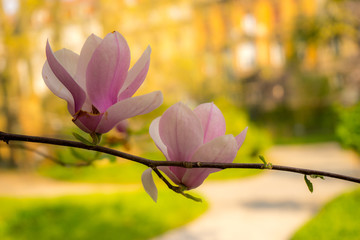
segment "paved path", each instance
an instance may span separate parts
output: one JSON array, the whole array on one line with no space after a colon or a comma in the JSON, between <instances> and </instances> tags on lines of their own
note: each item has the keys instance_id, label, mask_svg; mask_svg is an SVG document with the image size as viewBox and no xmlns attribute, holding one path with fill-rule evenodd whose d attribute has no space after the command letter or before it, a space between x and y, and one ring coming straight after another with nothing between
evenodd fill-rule
<instances>
[{"instance_id":1,"label":"paved path","mask_svg":"<svg viewBox=\"0 0 360 240\"><path fill-rule=\"evenodd\" d=\"M247 239L276 240L289 239L294 232L317 212L322 205L340 193L353 189L359 185L328 178L324 181L320 179L312 179L314 186L314 193L310 193L307 188L302 175L275 171L269 171L260 175L246 179L223 182L207 182L198 189L206 197L210 204L209 211L193 222L182 228L173 230L155 239L157 240L218 240ZM291 146L279 146L271 148L265 155L268 161L277 164L331 171L360 177L360 162L357 156L352 152L342 150L338 144L334 143Z\"/></svg>"}]
</instances>

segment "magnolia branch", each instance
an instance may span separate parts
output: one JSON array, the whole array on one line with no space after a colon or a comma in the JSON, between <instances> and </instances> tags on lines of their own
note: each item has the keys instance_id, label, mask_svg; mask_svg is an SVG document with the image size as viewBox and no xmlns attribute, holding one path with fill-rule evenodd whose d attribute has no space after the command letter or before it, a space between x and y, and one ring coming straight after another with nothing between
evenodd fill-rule
<instances>
[{"instance_id":1,"label":"magnolia branch","mask_svg":"<svg viewBox=\"0 0 360 240\"><path fill-rule=\"evenodd\" d=\"M32 136L0 132L0 141L8 142L13 141L30 142L47 144L52 145L64 146L76 148L105 153L111 155L125 159L145 165L153 169L154 171L159 177L171 190L184 195L183 190L180 186L173 186L160 172L156 167L165 166L175 166L185 168L209 168L226 169L230 168L249 169L264 169L281 171L297 173L312 176L321 176L344 180L351 182L360 183L360 178L358 178L340 174L323 171L300 168L278 165L255 163L238 163L194 162L183 162L165 161L151 160L105 147L94 145L87 145L83 143L74 141L44 137ZM57 160L55 162L61 165Z\"/></svg>"}]
</instances>

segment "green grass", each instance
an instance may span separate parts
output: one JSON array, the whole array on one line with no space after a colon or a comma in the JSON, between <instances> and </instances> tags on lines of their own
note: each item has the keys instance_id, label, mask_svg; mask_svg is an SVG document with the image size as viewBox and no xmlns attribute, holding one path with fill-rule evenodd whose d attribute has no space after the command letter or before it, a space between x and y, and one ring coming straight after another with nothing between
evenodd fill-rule
<instances>
[{"instance_id":1,"label":"green grass","mask_svg":"<svg viewBox=\"0 0 360 240\"><path fill-rule=\"evenodd\" d=\"M111 195L100 194L76 196L69 196L57 198L25 198L21 199L15 198L0 198L0 239L5 240L29 240L33 239L42 240L46 240L50 239L55 240L61 239L74 240L96 240L100 239L105 240L119 239L126 240L147 239L153 237L173 228L178 227L192 220L205 211L207 207L206 203L197 203L172 192L168 190L164 191L160 191L158 203L154 203L143 191L123 194L109 194Z\"/></svg>"},{"instance_id":2,"label":"green grass","mask_svg":"<svg viewBox=\"0 0 360 240\"><path fill-rule=\"evenodd\" d=\"M356 189L358 190L341 195L324 206L317 215L296 232L292 239L294 240L313 239L319 239L336 240L338 239L355 240L359 239L360 233L360 189Z\"/></svg>"},{"instance_id":3,"label":"green grass","mask_svg":"<svg viewBox=\"0 0 360 240\"><path fill-rule=\"evenodd\" d=\"M143 172L147 167L140 164L135 163L131 162L117 163L106 163L102 165L101 163L107 160L100 160L99 163L94 166L82 167L77 168L73 167L66 168L62 166L57 165L53 165L47 166L42 167L38 170L41 175L59 180L77 182L104 183L139 183Z\"/></svg>"}]
</instances>

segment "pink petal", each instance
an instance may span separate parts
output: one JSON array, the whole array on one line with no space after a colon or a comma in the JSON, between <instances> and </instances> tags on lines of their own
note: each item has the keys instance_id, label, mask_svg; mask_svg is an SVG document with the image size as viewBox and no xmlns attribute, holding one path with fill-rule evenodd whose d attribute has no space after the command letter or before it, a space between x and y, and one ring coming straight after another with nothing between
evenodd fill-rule
<instances>
[{"instance_id":1,"label":"pink petal","mask_svg":"<svg viewBox=\"0 0 360 240\"><path fill-rule=\"evenodd\" d=\"M82 110L78 116L75 116L75 120L72 121L80 128L84 131L90 133L96 132L96 130L104 114L97 115L91 114L87 112L82 112Z\"/></svg>"},{"instance_id":2,"label":"pink petal","mask_svg":"<svg viewBox=\"0 0 360 240\"><path fill-rule=\"evenodd\" d=\"M186 168L171 166L170 165L169 169L178 179L182 179L187 170ZM182 182L181 180L180 184Z\"/></svg>"},{"instance_id":3,"label":"pink petal","mask_svg":"<svg viewBox=\"0 0 360 240\"><path fill-rule=\"evenodd\" d=\"M148 113L152 111L161 105L163 100L162 95L160 91L156 91L151 93L139 96L126 99L115 104L108 108L104 114L97 128L96 133L105 133L109 131L117 124L121 121L135 116L144 114Z\"/></svg>"},{"instance_id":4,"label":"pink petal","mask_svg":"<svg viewBox=\"0 0 360 240\"><path fill-rule=\"evenodd\" d=\"M74 124L76 124L79 128L85 132L90 133L92 133L92 131L87 128L80 120L76 119L75 120L73 119Z\"/></svg>"},{"instance_id":5,"label":"pink petal","mask_svg":"<svg viewBox=\"0 0 360 240\"><path fill-rule=\"evenodd\" d=\"M118 32L114 32L108 34L99 45L94 52L88 65L86 72L86 79L87 93L93 104L100 112L105 112L107 108L116 103L119 90L120 90L126 78L130 62L130 52L126 40Z\"/></svg>"},{"instance_id":6,"label":"pink petal","mask_svg":"<svg viewBox=\"0 0 360 240\"><path fill-rule=\"evenodd\" d=\"M160 120L159 127L159 134L163 143L167 146L167 149L170 161L189 161L191 156L198 147L202 144L203 138L203 131L199 120L192 110L182 103L177 103L165 111Z\"/></svg>"},{"instance_id":7,"label":"pink petal","mask_svg":"<svg viewBox=\"0 0 360 240\"><path fill-rule=\"evenodd\" d=\"M54 74L51 69L47 61L46 61L43 67L42 72L42 76L47 87L57 96L67 101L68 105L68 111L73 115L75 114L74 101L74 99L70 92L60 81ZM56 52L55 51L55 55L59 60L62 63L64 59L62 57L66 56L64 55L66 54L57 54L61 52L59 51L63 51L66 49L63 49ZM72 61L76 61L75 58L76 54L74 52L74 60Z\"/></svg>"},{"instance_id":8,"label":"pink petal","mask_svg":"<svg viewBox=\"0 0 360 240\"><path fill-rule=\"evenodd\" d=\"M209 175L210 174L221 170L222 169L203 168L201 169L186 169L186 171L183 177L183 180L181 184L185 185L187 188L187 190L190 190L196 188L202 184Z\"/></svg>"},{"instance_id":9,"label":"pink petal","mask_svg":"<svg viewBox=\"0 0 360 240\"><path fill-rule=\"evenodd\" d=\"M69 105L73 105L74 109L69 109L70 113L73 114L81 109L82 106L86 99L86 95L83 89L77 84L73 78L74 70L76 67L77 58L75 61L76 57L72 54L69 53L69 50L65 50L59 53L59 55L65 54L61 57L62 61L61 63L54 54L52 50L48 41L47 40L46 50L47 62L50 68L54 75L70 93L73 97L73 101L69 100L69 96L66 94L63 95L64 99L68 101ZM49 87L51 90L57 87L62 87L58 83L54 83L54 85L51 85L52 82L58 82L54 78L46 74L50 73L46 69L44 77L44 69L43 71L43 75L45 82L50 83L51 88ZM58 93L62 90L54 90ZM70 67L73 63L74 67ZM67 62L63 65L62 62Z\"/></svg>"},{"instance_id":10,"label":"pink petal","mask_svg":"<svg viewBox=\"0 0 360 240\"><path fill-rule=\"evenodd\" d=\"M150 57L151 49L149 45L140 58L135 64L129 71L126 79L124 84L119 93L118 100L120 100L125 99L130 97L134 94L144 81L148 71L150 62Z\"/></svg>"},{"instance_id":11,"label":"pink petal","mask_svg":"<svg viewBox=\"0 0 360 240\"><path fill-rule=\"evenodd\" d=\"M86 89L86 73L87 67L92 56L94 52L101 42L102 40L101 38L93 34L91 34L87 39L84 44L81 51L78 63L75 80L76 80L79 85L84 89Z\"/></svg>"},{"instance_id":12,"label":"pink petal","mask_svg":"<svg viewBox=\"0 0 360 240\"><path fill-rule=\"evenodd\" d=\"M159 132L159 128L160 118L162 117L157 117L151 124L149 130L150 135L156 145L164 155L168 161L171 161L168 154L166 145L163 143L160 137ZM161 167L160 170L162 170L174 183L179 184L180 184L180 180L184 174L186 170L186 169L178 167L174 167L172 166L170 167Z\"/></svg>"},{"instance_id":13,"label":"pink petal","mask_svg":"<svg viewBox=\"0 0 360 240\"><path fill-rule=\"evenodd\" d=\"M238 148L239 150L242 145L245 139L247 133L248 127L246 127L240 134L235 137L236 140L238 145Z\"/></svg>"},{"instance_id":14,"label":"pink petal","mask_svg":"<svg viewBox=\"0 0 360 240\"><path fill-rule=\"evenodd\" d=\"M225 135L214 139L211 141L201 146L194 154L190 162L210 162L227 163L231 163L234 159L237 153L237 143L235 139L232 135ZM201 168L197 169L187 169L182 179L182 183L190 189L195 188L202 184L203 182L209 174L215 172L220 171L220 169Z\"/></svg>"},{"instance_id":15,"label":"pink petal","mask_svg":"<svg viewBox=\"0 0 360 240\"><path fill-rule=\"evenodd\" d=\"M225 134L226 126L224 117L220 110L215 104L211 103L205 103L200 105L194 109L195 114L197 115L201 122L204 130L204 143L206 143L217 137L221 136Z\"/></svg>"},{"instance_id":16,"label":"pink petal","mask_svg":"<svg viewBox=\"0 0 360 240\"><path fill-rule=\"evenodd\" d=\"M182 183L181 182L177 176L170 170L170 167L166 166L161 166L159 167L158 168L158 169L164 172L172 181L174 183L178 185Z\"/></svg>"},{"instance_id":17,"label":"pink petal","mask_svg":"<svg viewBox=\"0 0 360 240\"><path fill-rule=\"evenodd\" d=\"M149 128L149 133L151 137L155 143L156 145L159 149L164 155L166 158L166 159L170 158L168 157L167 148L165 145L162 141L159 134L159 127L160 117L159 117L152 121Z\"/></svg>"},{"instance_id":18,"label":"pink petal","mask_svg":"<svg viewBox=\"0 0 360 240\"><path fill-rule=\"evenodd\" d=\"M147 168L143 173L141 177L142 183L145 190L154 201L155 202L157 202L158 192L152 176L152 170L151 168Z\"/></svg>"}]
</instances>

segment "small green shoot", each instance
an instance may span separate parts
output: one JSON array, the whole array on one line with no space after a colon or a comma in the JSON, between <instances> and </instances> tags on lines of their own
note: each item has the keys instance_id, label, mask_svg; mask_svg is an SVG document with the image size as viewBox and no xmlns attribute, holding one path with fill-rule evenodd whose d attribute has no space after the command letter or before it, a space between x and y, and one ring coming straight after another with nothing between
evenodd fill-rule
<instances>
[{"instance_id":1,"label":"small green shoot","mask_svg":"<svg viewBox=\"0 0 360 240\"><path fill-rule=\"evenodd\" d=\"M189 194L184 192L185 190L186 192L187 188L185 185L180 184L175 191L176 192L182 195L187 198L192 200L196 202L202 202L202 199Z\"/></svg>"},{"instance_id":2,"label":"small green shoot","mask_svg":"<svg viewBox=\"0 0 360 240\"><path fill-rule=\"evenodd\" d=\"M259 159L265 164L263 165L267 165L267 163L265 159L262 155L259 155Z\"/></svg>"},{"instance_id":3,"label":"small green shoot","mask_svg":"<svg viewBox=\"0 0 360 240\"><path fill-rule=\"evenodd\" d=\"M87 145L93 146L94 144L88 140L84 138L84 137L77 133L74 132L72 133L75 138L81 142Z\"/></svg>"},{"instance_id":4,"label":"small green shoot","mask_svg":"<svg viewBox=\"0 0 360 240\"><path fill-rule=\"evenodd\" d=\"M265 156L259 155L259 158L264 164L263 168L266 169L272 169L272 163L267 163L267 162L264 157Z\"/></svg>"},{"instance_id":5,"label":"small green shoot","mask_svg":"<svg viewBox=\"0 0 360 240\"><path fill-rule=\"evenodd\" d=\"M320 175L313 174L309 176L314 179L319 178L323 180L325 180L324 176Z\"/></svg>"},{"instance_id":6,"label":"small green shoot","mask_svg":"<svg viewBox=\"0 0 360 240\"><path fill-rule=\"evenodd\" d=\"M90 135L93 140L92 144L94 145L98 145L100 142L101 141L101 137L102 135L98 133L91 133Z\"/></svg>"},{"instance_id":7,"label":"small green shoot","mask_svg":"<svg viewBox=\"0 0 360 240\"><path fill-rule=\"evenodd\" d=\"M181 192L181 193L183 196L196 202L202 202L202 199L200 198L198 198L194 196L187 193Z\"/></svg>"},{"instance_id":8,"label":"small green shoot","mask_svg":"<svg viewBox=\"0 0 360 240\"><path fill-rule=\"evenodd\" d=\"M307 186L310 192L313 193L313 185L309 179L308 180L307 175L304 175L304 179Z\"/></svg>"},{"instance_id":9,"label":"small green shoot","mask_svg":"<svg viewBox=\"0 0 360 240\"><path fill-rule=\"evenodd\" d=\"M79 134L74 132L72 133L75 138L81 142L85 144L90 146L94 146L99 144L101 140L101 134L95 133L91 133L90 135L92 139L92 142L88 140Z\"/></svg>"}]
</instances>

